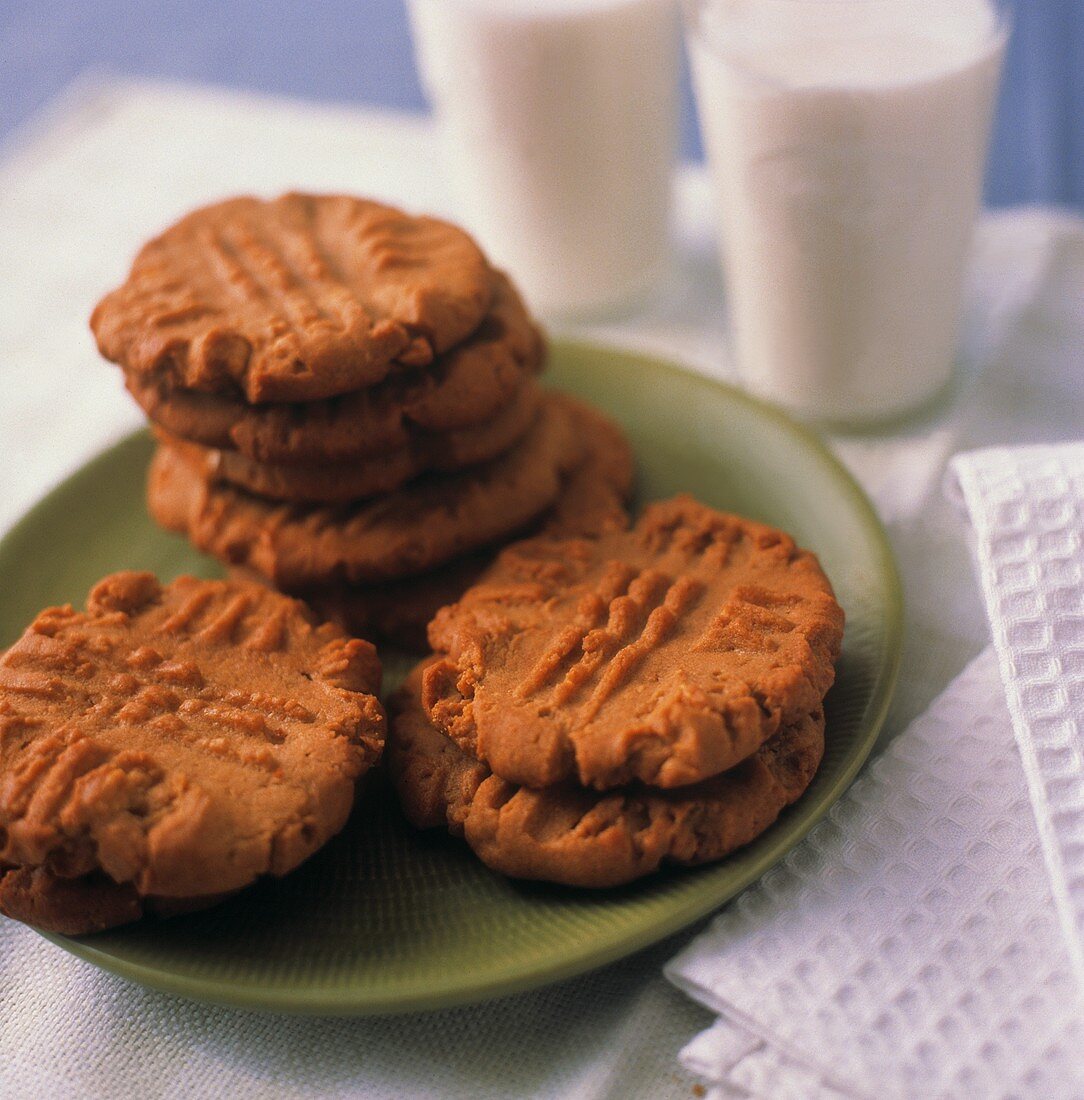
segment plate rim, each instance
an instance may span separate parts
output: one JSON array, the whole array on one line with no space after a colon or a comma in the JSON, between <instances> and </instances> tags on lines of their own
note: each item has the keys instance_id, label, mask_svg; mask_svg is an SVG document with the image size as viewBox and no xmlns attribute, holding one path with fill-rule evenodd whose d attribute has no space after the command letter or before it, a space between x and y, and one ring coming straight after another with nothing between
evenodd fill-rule
<instances>
[{"instance_id":1,"label":"plate rim","mask_svg":"<svg viewBox=\"0 0 1084 1100\"><path fill-rule=\"evenodd\" d=\"M905 625L904 598L900 570L884 524L861 484L815 432L774 405L728 383L658 354L608 343L563 338L552 341L552 355L602 355L630 360L655 372L675 374L755 413L816 453L845 494L877 551L877 576L885 589L884 630L886 659L881 663L867 709L866 730L832 784L818 793L812 806L808 795L800 801L802 817L787 828L771 827L779 834L751 868L708 900L695 895L677 906L663 919L620 937L603 949L582 946L555 964L543 962L510 977L495 975L482 981L453 984L373 997L353 988L345 991L252 988L216 978L189 976L121 958L82 940L34 929L42 937L81 960L146 987L199 1002L271 1014L337 1017L362 1017L434 1011L511 996L585 974L659 943L718 909L765 875L817 825L855 779L874 749L891 704L901 665ZM115 441L56 483L11 526L0 541L0 553L27 531L71 483L131 443L147 429L141 428Z\"/></svg>"}]
</instances>

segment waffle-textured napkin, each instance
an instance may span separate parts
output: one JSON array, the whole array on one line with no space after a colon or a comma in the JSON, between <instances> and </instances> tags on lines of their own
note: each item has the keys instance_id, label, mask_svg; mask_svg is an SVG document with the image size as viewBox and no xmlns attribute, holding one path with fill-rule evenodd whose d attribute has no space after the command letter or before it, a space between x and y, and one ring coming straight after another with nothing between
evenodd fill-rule
<instances>
[{"instance_id":1,"label":"waffle-textured napkin","mask_svg":"<svg viewBox=\"0 0 1084 1100\"><path fill-rule=\"evenodd\" d=\"M1009 709L1025 773L1053 895L1077 980L1084 990L1084 443L1055 446L986 449L957 456L951 464L947 489L966 506L974 531L976 558Z\"/></svg>"},{"instance_id":2,"label":"waffle-textured napkin","mask_svg":"<svg viewBox=\"0 0 1084 1100\"><path fill-rule=\"evenodd\" d=\"M798 848L719 916L706 932L667 966L668 977L722 1016L682 1052L687 1066L720 1086L713 1095L798 1100L824 1096L913 1097L1070 1097L1084 1095L1084 1040L1076 985L1056 914L1005 699L997 689L996 657L988 649L883 753Z\"/></svg>"}]
</instances>

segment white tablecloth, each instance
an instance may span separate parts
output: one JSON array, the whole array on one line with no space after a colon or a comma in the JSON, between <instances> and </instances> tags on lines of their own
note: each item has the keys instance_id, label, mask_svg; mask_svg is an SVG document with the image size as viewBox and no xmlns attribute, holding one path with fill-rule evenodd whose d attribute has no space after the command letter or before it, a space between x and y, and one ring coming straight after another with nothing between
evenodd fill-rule
<instances>
[{"instance_id":1,"label":"white tablecloth","mask_svg":"<svg viewBox=\"0 0 1084 1100\"><path fill-rule=\"evenodd\" d=\"M447 201L428 127L412 118L317 107L203 90L89 81L78 87L18 140L0 163L0 251L8 273L0 283L0 434L8 459L0 470L0 529L6 528L50 485L141 421L114 372L99 363L85 324L93 302L122 275L132 252L146 236L197 202L246 189L270 194L290 186L361 191L414 208L454 214ZM690 1097L694 1080L676 1062L677 1051L711 1018L661 978L661 967L690 934L585 978L495 1004L425 1016L359 1021L289 1020L203 1007L139 989L76 961L22 927L0 921L0 1097L171 1095L677 1097ZM1033 294L1056 264L1079 263L1084 252L1045 246L1065 240L1084 242L1084 230L1068 216L1037 213L991 220L977 243L976 271L1005 274L976 280L969 296L966 392L953 415L890 438L836 441L837 448L879 502L902 560L911 620L902 686L884 736L902 729L983 646L987 628L959 517L932 492L952 452L977 444L1064 439L1080 431L1079 366L1064 363L1065 336L1081 315ZM675 264L650 311L626 322L579 328L579 334L670 355L708 373L726 375L718 278L704 178L694 169L678 175ZM922 523L910 521L922 501Z\"/></svg>"}]
</instances>

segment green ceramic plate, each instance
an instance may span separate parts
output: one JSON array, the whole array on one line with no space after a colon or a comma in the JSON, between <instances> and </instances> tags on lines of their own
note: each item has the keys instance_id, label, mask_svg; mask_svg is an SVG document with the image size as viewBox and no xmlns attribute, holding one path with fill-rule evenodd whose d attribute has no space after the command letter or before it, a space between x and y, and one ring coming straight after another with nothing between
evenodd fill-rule
<instances>
[{"instance_id":1,"label":"green ceramic plate","mask_svg":"<svg viewBox=\"0 0 1084 1100\"><path fill-rule=\"evenodd\" d=\"M64 949L127 978L188 997L257 1009L328 1014L363 1014L428 1009L508 994L583 972L647 946L711 911L758 878L806 833L850 783L874 743L892 692L901 645L901 598L897 572L881 525L857 485L815 438L772 409L736 391L651 359L568 343L555 348L549 381L605 408L627 428L638 456L641 500L689 491L708 503L780 525L818 553L847 613L847 631L837 682L827 701L827 754L816 780L802 800L759 840L718 866L669 873L604 894L509 881L484 869L463 844L443 835L414 833L378 784L363 797L354 819L340 837L286 880L266 882L205 914L75 939L52 937ZM151 524L143 508L142 481L152 443L140 433L103 454L45 498L0 544L0 645L9 643L42 605L82 599L96 578L120 568L147 568L166 578L183 571L214 575L218 567Z\"/></svg>"}]
</instances>

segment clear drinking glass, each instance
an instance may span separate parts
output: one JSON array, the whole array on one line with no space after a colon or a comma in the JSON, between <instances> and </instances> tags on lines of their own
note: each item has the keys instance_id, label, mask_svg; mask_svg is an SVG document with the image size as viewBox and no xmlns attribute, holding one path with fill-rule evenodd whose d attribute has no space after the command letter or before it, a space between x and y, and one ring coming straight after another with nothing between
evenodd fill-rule
<instances>
[{"instance_id":1,"label":"clear drinking glass","mask_svg":"<svg viewBox=\"0 0 1084 1100\"><path fill-rule=\"evenodd\" d=\"M533 308L546 314L588 315L625 307L648 292L667 260L671 177L676 134L676 81L680 22L675 0L409 0L419 70L435 112L460 216L497 264L508 269Z\"/></svg>"},{"instance_id":2,"label":"clear drinking glass","mask_svg":"<svg viewBox=\"0 0 1084 1100\"><path fill-rule=\"evenodd\" d=\"M858 423L896 416L923 404L950 382L955 358L965 263L979 202L1007 27L1005 12L990 0L685 0L687 36L702 134L710 166L735 357L744 385L805 416L834 422Z\"/></svg>"}]
</instances>

